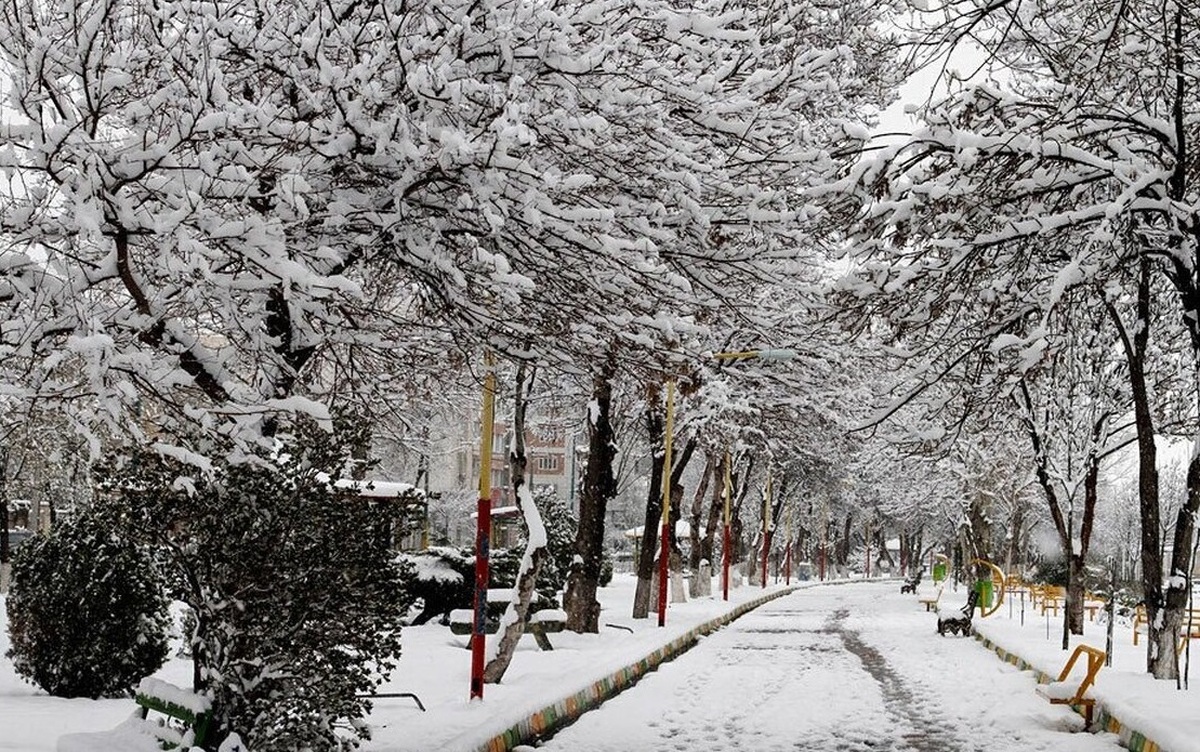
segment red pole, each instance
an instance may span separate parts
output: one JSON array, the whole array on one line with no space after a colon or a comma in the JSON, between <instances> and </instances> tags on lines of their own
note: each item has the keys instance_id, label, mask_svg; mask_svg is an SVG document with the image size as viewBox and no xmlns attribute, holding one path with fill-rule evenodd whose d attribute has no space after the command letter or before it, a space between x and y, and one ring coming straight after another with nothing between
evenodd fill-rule
<instances>
[{"instance_id":1,"label":"red pole","mask_svg":"<svg viewBox=\"0 0 1200 752\"><path fill-rule=\"evenodd\" d=\"M474 598L473 633L471 641L472 659L471 666L470 697L474 699L483 697L483 679L486 637L487 599L489 572L490 531L491 527L490 499L480 498L477 504L478 523L477 528Z\"/></svg>"},{"instance_id":2,"label":"red pole","mask_svg":"<svg viewBox=\"0 0 1200 752\"><path fill-rule=\"evenodd\" d=\"M484 682L487 606L491 520L491 469L494 435L495 379L492 359L489 355L484 359L488 370L485 375L480 424L480 467L477 508L477 523L475 577L473 600L473 625L471 643L470 699L482 699Z\"/></svg>"},{"instance_id":3,"label":"red pole","mask_svg":"<svg viewBox=\"0 0 1200 752\"><path fill-rule=\"evenodd\" d=\"M770 539L771 537L769 532L765 532L764 536L763 549L761 560L761 570L762 588L767 587L767 571L769 547L771 542Z\"/></svg>"},{"instance_id":4,"label":"red pole","mask_svg":"<svg viewBox=\"0 0 1200 752\"><path fill-rule=\"evenodd\" d=\"M728 601L729 597L730 570L731 552L731 530L729 524L725 524L723 528L723 553L722 574L723 600Z\"/></svg>"},{"instance_id":5,"label":"red pole","mask_svg":"<svg viewBox=\"0 0 1200 752\"><path fill-rule=\"evenodd\" d=\"M669 546L669 523L663 523L661 529L658 593L658 626L665 626L666 616L667 589Z\"/></svg>"},{"instance_id":6,"label":"red pole","mask_svg":"<svg viewBox=\"0 0 1200 752\"><path fill-rule=\"evenodd\" d=\"M821 582L825 580L826 558L826 542L822 541L819 553L819 574Z\"/></svg>"}]
</instances>

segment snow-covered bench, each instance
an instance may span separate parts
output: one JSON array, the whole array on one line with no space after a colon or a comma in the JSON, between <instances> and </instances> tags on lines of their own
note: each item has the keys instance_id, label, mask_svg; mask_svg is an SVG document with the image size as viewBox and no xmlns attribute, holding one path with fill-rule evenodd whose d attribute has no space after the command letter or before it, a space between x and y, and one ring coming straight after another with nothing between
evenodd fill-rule
<instances>
[{"instance_id":1,"label":"snow-covered bench","mask_svg":"<svg viewBox=\"0 0 1200 752\"><path fill-rule=\"evenodd\" d=\"M1185 609L1179 633L1179 652L1182 653L1189 639L1200 638L1200 609ZM1148 632L1147 612L1144 604L1139 604L1136 608L1133 623L1133 645L1138 645L1139 635Z\"/></svg>"},{"instance_id":2,"label":"snow-covered bench","mask_svg":"<svg viewBox=\"0 0 1200 752\"><path fill-rule=\"evenodd\" d=\"M525 632L533 635L541 650L554 650L547 634L561 632L565 627L566 613L556 609L544 609L535 612L527 619ZM472 635L474 614L472 609L456 609L450 613L449 625L452 633L458 635ZM488 590L489 606L494 603L507 603L511 598L512 590ZM487 618L484 631L487 634L495 634L498 629L499 619Z\"/></svg>"},{"instance_id":3,"label":"snow-covered bench","mask_svg":"<svg viewBox=\"0 0 1200 752\"><path fill-rule=\"evenodd\" d=\"M1077 646L1069 658L1056 681L1036 687L1037 694L1047 698L1052 704L1063 704L1083 708L1086 727L1091 726L1095 700L1088 693L1106 659L1106 653L1102 650L1083 644ZM1077 682L1069 679L1073 668L1081 655L1087 655L1087 673Z\"/></svg>"},{"instance_id":4,"label":"snow-covered bench","mask_svg":"<svg viewBox=\"0 0 1200 752\"><path fill-rule=\"evenodd\" d=\"M527 623L527 630L534 635L535 639L542 650L552 650L553 647L546 634L562 632L565 628L566 616L565 611L554 609L543 609L532 614Z\"/></svg>"},{"instance_id":5,"label":"snow-covered bench","mask_svg":"<svg viewBox=\"0 0 1200 752\"><path fill-rule=\"evenodd\" d=\"M945 585L945 580L943 579L934 594L919 597L918 602L925 606L926 612L936 610Z\"/></svg>"},{"instance_id":6,"label":"snow-covered bench","mask_svg":"<svg viewBox=\"0 0 1200 752\"><path fill-rule=\"evenodd\" d=\"M943 636L948 632L967 636L971 635L973 612L978 604L979 596L979 590L971 589L968 593L968 601L961 609L944 614L938 609L937 628L938 634Z\"/></svg>"},{"instance_id":7,"label":"snow-covered bench","mask_svg":"<svg viewBox=\"0 0 1200 752\"><path fill-rule=\"evenodd\" d=\"M164 681L147 677L141 681L134 696L138 707L127 720L108 731L69 734L60 737L57 743L57 752L160 752L171 749L197 747L210 741L211 706L208 699Z\"/></svg>"}]
</instances>

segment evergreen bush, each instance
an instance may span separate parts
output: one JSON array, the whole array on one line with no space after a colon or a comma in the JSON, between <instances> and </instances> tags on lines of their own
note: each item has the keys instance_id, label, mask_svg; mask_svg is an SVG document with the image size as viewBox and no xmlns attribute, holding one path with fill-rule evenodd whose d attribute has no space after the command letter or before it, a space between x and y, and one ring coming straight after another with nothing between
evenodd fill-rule
<instances>
[{"instance_id":1,"label":"evergreen bush","mask_svg":"<svg viewBox=\"0 0 1200 752\"><path fill-rule=\"evenodd\" d=\"M371 708L368 696L395 667L400 655L400 629L413 597L407 587L412 571L391 550L392 535L402 528L405 500L369 501L335 480L354 464L351 448L363 445L365 425L341 420L332 434L302 420L289 434L277 433L278 450L236 462L215 462L209 474L160 455L138 452L127 464L96 473L115 513L127 517L146 539L162 541L184 585L178 595L196 615L195 632L191 637L195 689L211 698L219 738L236 731L255 752L353 750L370 732L363 719ZM201 447L206 457L230 456L230 446Z\"/></svg>"},{"instance_id":2,"label":"evergreen bush","mask_svg":"<svg viewBox=\"0 0 1200 752\"><path fill-rule=\"evenodd\" d=\"M421 610L412 620L411 624L415 626L424 624L438 616L448 617L450 610L471 608L474 582L474 555L467 550L448 547L432 547L424 551L405 554L400 557L412 566L414 574L410 587L413 596L420 601Z\"/></svg>"},{"instance_id":3,"label":"evergreen bush","mask_svg":"<svg viewBox=\"0 0 1200 752\"><path fill-rule=\"evenodd\" d=\"M49 534L36 536L16 551L13 563L13 580L7 602L8 626L11 642L9 653L17 673L54 696L99 698L127 694L141 679L159 669L167 656L168 606L162 580L150 556L132 542L115 534L95 517L88 515L57 524Z\"/></svg>"}]
</instances>

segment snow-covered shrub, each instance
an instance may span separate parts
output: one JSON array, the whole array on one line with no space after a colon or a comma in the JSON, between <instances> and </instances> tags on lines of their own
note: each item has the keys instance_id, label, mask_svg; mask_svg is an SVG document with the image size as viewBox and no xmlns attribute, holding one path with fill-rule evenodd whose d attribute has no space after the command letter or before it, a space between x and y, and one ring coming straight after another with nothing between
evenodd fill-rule
<instances>
[{"instance_id":1,"label":"snow-covered shrub","mask_svg":"<svg viewBox=\"0 0 1200 752\"><path fill-rule=\"evenodd\" d=\"M131 541L118 536L94 516L84 515L56 525L48 535L35 536L16 551L13 563L13 580L7 603L11 647L8 653L18 674L55 696L96 698L124 694L163 664L167 654L168 606L162 580L150 556Z\"/></svg>"},{"instance_id":2,"label":"snow-covered shrub","mask_svg":"<svg viewBox=\"0 0 1200 752\"><path fill-rule=\"evenodd\" d=\"M544 486L535 491L534 498L546 529L548 555L543 563L537 580L537 591L543 601L551 601L554 605L548 607L558 608L557 598L565 584L570 565L574 555L574 543L577 521L569 507L558 499L554 486Z\"/></svg>"},{"instance_id":3,"label":"snow-covered shrub","mask_svg":"<svg viewBox=\"0 0 1200 752\"><path fill-rule=\"evenodd\" d=\"M413 596L421 601L421 610L412 621L412 625L421 625L440 615L447 616L451 610L471 608L474 581L474 556L464 550L448 547L433 547L424 551L400 555L402 560L412 567L413 573L410 589Z\"/></svg>"},{"instance_id":4,"label":"snow-covered shrub","mask_svg":"<svg viewBox=\"0 0 1200 752\"><path fill-rule=\"evenodd\" d=\"M423 601L421 611L411 622L415 625L423 624L440 615L448 615L450 610L471 608L474 584L474 552L471 548L433 547L425 551L401 555L414 568L414 579L411 586L412 594ZM549 555L542 565L536 585L537 598L531 605L533 612L544 608L560 608L559 595L564 585L573 553L576 520L568 507L557 499L553 486L537 489L535 500L547 530ZM494 588L510 588L514 586L525 545L523 540L513 548L495 549L490 552L489 569L490 586Z\"/></svg>"},{"instance_id":5,"label":"snow-covered shrub","mask_svg":"<svg viewBox=\"0 0 1200 752\"><path fill-rule=\"evenodd\" d=\"M391 533L401 524L403 500L368 501L331 480L352 464L350 448L362 441L361 425L341 421L332 435L305 421L294 427L293 435L277 434L278 451L236 463L215 463L209 474L160 455L139 452L121 467L110 467L97 474L113 511L129 520L144 538L161 541L186 584L177 595L197 616L192 646L196 688L212 700L219 738L235 730L254 752L348 750L370 733L361 720L371 708L365 696L394 668L400 654L401 620L413 599L405 584L412 573L390 550ZM227 456L228 447L201 447L210 456Z\"/></svg>"},{"instance_id":6,"label":"snow-covered shrub","mask_svg":"<svg viewBox=\"0 0 1200 752\"><path fill-rule=\"evenodd\" d=\"M601 560L601 565L598 583L600 587L604 587L610 584L614 575L614 564L612 558L606 551Z\"/></svg>"},{"instance_id":7,"label":"snow-covered shrub","mask_svg":"<svg viewBox=\"0 0 1200 752\"><path fill-rule=\"evenodd\" d=\"M1066 586L1068 581L1068 565L1066 560L1062 555L1043 558L1035 565L1033 577L1035 582L1059 586Z\"/></svg>"}]
</instances>

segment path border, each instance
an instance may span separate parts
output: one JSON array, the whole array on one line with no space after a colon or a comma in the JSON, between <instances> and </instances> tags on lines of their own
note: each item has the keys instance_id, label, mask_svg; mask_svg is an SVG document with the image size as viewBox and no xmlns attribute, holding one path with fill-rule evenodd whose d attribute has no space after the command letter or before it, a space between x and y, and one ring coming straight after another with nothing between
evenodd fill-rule
<instances>
[{"instance_id":1,"label":"path border","mask_svg":"<svg viewBox=\"0 0 1200 752\"><path fill-rule=\"evenodd\" d=\"M1096 727L1117 736L1121 744L1133 752L1168 752L1162 746L1115 716L1098 698L1096 704ZM975 630L974 636L983 646L996 654L1001 660L1022 670L1032 671L1039 685L1055 681L1057 677L1048 674L1032 664L1022 656L1006 649ZM1083 716L1082 707L1070 706L1076 712Z\"/></svg>"},{"instance_id":2,"label":"path border","mask_svg":"<svg viewBox=\"0 0 1200 752\"><path fill-rule=\"evenodd\" d=\"M723 627L752 610L780 597L792 594L803 587L799 583L740 604L730 611L695 627L637 661L546 707L519 721L475 748L477 752L509 752L519 745L531 744L540 738L566 727L585 713L633 686L646 674L656 669L663 663L674 659L696 645L700 639Z\"/></svg>"}]
</instances>

